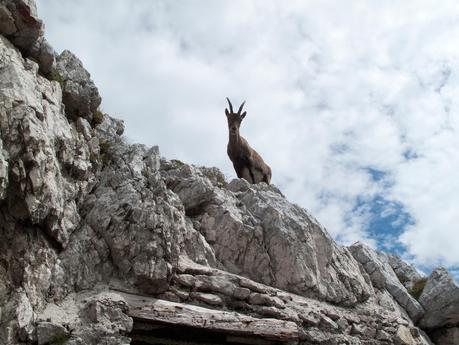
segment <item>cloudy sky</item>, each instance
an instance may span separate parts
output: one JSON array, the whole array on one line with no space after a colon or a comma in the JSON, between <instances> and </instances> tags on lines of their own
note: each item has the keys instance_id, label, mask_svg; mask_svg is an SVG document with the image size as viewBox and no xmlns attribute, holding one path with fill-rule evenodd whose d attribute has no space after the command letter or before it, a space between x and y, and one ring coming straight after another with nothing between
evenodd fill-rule
<instances>
[{"instance_id":1,"label":"cloudy sky","mask_svg":"<svg viewBox=\"0 0 459 345\"><path fill-rule=\"evenodd\" d=\"M191 0L187 1L137 0L38 0L39 16L45 20L47 38L58 52L68 49L77 54L90 72L103 97L102 110L125 120L127 140L159 146L163 156L199 165L218 166L228 178L236 177L226 153L227 127L224 112L226 95L237 104L246 99L247 116L240 131L273 169L273 181L290 199L310 210L340 243L347 244L360 240L387 251L396 252L426 272L436 265L446 266L459 278L459 5L456 0L446 1L347 1Z\"/></svg>"}]
</instances>

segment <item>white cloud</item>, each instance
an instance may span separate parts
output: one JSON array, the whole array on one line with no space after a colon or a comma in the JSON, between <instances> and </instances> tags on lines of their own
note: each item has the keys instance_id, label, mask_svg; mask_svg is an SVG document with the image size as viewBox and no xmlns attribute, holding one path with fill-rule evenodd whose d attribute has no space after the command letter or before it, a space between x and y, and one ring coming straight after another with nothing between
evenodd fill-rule
<instances>
[{"instance_id":1,"label":"white cloud","mask_svg":"<svg viewBox=\"0 0 459 345\"><path fill-rule=\"evenodd\" d=\"M230 178L235 176L226 153L227 129L223 111L227 95L236 103L246 99L248 115L242 126L242 133L273 168L273 183L278 184L289 198L311 210L336 238L346 244L361 239L373 244L368 231L372 210L371 204L377 196L400 204L412 217L414 224L408 226L399 239L407 248L406 256L423 265L442 264L450 267L459 266L459 213L455 209L459 202L459 105L458 101L459 81L459 8L455 1L352 1L213 1L209 0L171 1L76 0L72 1L38 0L39 11L47 26L47 37L57 50L70 49L77 54L91 73L103 97L103 110L126 121L128 138L147 144L159 144L164 156L198 164L219 166ZM368 168L385 173L380 181L374 180ZM381 235L385 242L395 235ZM356 209L357 201L367 205Z\"/></svg>"}]
</instances>

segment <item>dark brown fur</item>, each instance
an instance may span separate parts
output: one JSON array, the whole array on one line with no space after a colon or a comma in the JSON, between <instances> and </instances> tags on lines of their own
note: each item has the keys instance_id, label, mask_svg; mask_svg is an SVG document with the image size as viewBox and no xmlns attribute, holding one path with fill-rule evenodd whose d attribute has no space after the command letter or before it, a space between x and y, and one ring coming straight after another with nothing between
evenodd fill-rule
<instances>
[{"instance_id":1,"label":"dark brown fur","mask_svg":"<svg viewBox=\"0 0 459 345\"><path fill-rule=\"evenodd\" d=\"M270 185L271 177L271 168L265 163L261 157L255 150L251 148L247 141L239 133L239 129L242 121L246 115L246 112L241 114L245 101L240 107L237 113L234 113L231 103L227 97L230 109L225 109L225 113L228 121L229 135L229 140L227 148L227 152L230 159L233 163L234 168L238 177L246 179L250 183L255 184L260 182L264 182Z\"/></svg>"}]
</instances>

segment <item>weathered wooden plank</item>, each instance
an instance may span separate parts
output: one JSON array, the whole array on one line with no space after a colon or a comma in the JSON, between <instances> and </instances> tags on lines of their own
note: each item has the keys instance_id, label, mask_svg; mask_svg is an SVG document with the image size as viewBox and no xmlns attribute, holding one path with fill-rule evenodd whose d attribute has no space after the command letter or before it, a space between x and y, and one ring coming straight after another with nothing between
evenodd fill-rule
<instances>
[{"instance_id":1,"label":"weathered wooden plank","mask_svg":"<svg viewBox=\"0 0 459 345\"><path fill-rule=\"evenodd\" d=\"M298 326L293 322L267 318L260 319L234 312L220 311L187 304L173 302L135 295L125 293L121 293L128 303L129 309L129 315L135 319L153 322L159 322L171 325L178 325L204 329L242 336L250 336L285 342L298 340Z\"/></svg>"}]
</instances>

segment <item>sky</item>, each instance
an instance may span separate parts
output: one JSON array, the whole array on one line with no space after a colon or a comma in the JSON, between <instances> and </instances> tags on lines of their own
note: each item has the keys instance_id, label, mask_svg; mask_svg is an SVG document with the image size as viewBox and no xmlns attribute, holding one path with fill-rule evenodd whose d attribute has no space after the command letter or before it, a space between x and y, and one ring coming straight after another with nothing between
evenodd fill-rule
<instances>
[{"instance_id":1,"label":"sky","mask_svg":"<svg viewBox=\"0 0 459 345\"><path fill-rule=\"evenodd\" d=\"M273 181L290 200L309 210L339 243L346 245L361 241L379 249L398 254L427 274L436 266L446 266L458 281L459 275L459 37L459 5L457 1L387 0L350 1L202 0L177 1L171 0L38 0L38 13L45 23L46 37L57 52L68 49L77 55L91 74L102 96L102 110L125 121L127 141L159 146L162 156L198 165L217 166L230 180L236 176L226 152L228 132L224 111L227 97L237 106L245 99L247 115L241 126L241 133L273 169Z\"/></svg>"}]
</instances>

